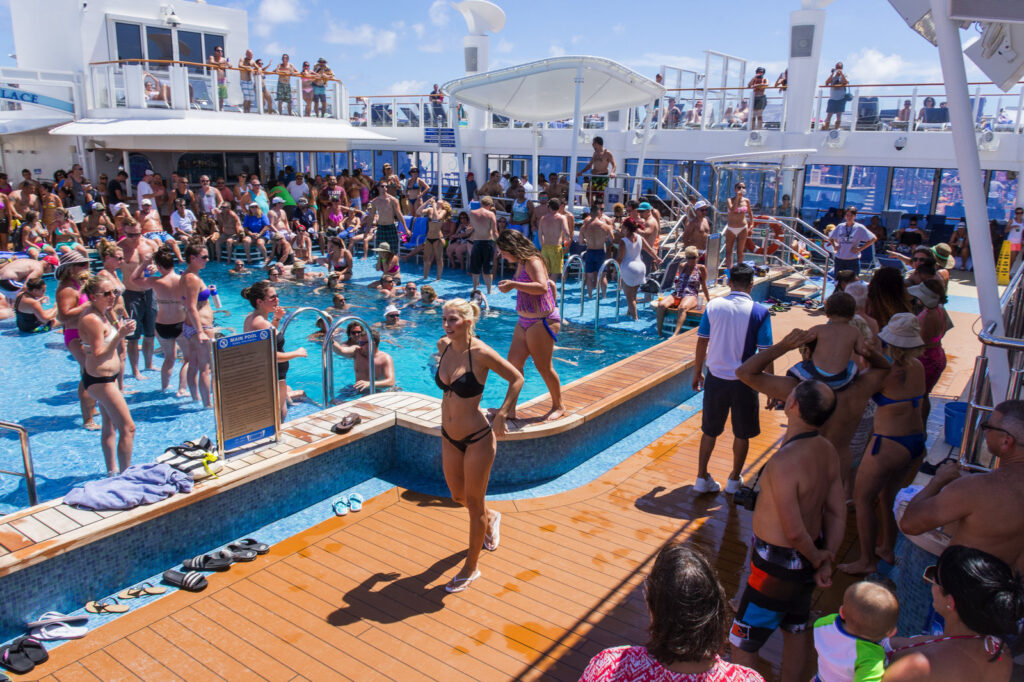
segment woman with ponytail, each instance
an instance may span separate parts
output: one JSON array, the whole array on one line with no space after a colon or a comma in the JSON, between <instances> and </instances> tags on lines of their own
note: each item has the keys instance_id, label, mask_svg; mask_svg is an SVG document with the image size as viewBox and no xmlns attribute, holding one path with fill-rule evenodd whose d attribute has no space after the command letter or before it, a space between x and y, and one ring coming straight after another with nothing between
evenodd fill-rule
<instances>
[{"instance_id":1,"label":"woman with ponytail","mask_svg":"<svg viewBox=\"0 0 1024 682\"><path fill-rule=\"evenodd\" d=\"M173 250L168 243L164 243L151 257L147 257L133 275L132 283L141 289L153 289L156 295L157 310L155 326L156 334L163 356L161 371L162 391L168 389L179 346L184 358L187 353L185 340L182 336L182 331L185 320L185 307L180 290L181 277L174 271L175 259ZM186 378L187 366L184 362L179 375L178 397L184 397L188 395Z\"/></svg>"},{"instance_id":2,"label":"woman with ponytail","mask_svg":"<svg viewBox=\"0 0 1024 682\"><path fill-rule=\"evenodd\" d=\"M273 328L276 332L276 356L280 414L282 423L286 418L288 390L286 380L290 360L307 356L306 348L300 348L294 351L284 351L284 336L278 330L280 322L284 315L284 310L279 304L279 297L275 288L264 279L242 290L241 296L249 302L255 310L245 318L243 330L246 332Z\"/></svg>"}]
</instances>

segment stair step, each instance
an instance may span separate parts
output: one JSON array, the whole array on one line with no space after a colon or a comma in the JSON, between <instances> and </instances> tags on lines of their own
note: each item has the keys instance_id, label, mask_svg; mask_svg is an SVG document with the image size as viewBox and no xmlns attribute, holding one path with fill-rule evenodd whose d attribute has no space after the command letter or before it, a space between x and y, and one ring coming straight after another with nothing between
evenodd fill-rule
<instances>
[{"instance_id":1,"label":"stair step","mask_svg":"<svg viewBox=\"0 0 1024 682\"><path fill-rule=\"evenodd\" d=\"M784 287L787 291L800 286L806 282L807 278L798 274L792 274L772 282L772 286L777 286Z\"/></svg>"},{"instance_id":2,"label":"stair step","mask_svg":"<svg viewBox=\"0 0 1024 682\"><path fill-rule=\"evenodd\" d=\"M786 292L788 297L801 300L806 300L820 293L821 289L819 285L813 284L807 284Z\"/></svg>"}]
</instances>

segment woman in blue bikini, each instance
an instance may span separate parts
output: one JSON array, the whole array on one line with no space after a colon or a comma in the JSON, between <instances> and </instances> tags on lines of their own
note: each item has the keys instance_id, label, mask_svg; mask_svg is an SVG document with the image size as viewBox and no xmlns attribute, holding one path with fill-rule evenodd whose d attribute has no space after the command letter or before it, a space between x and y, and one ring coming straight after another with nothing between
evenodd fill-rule
<instances>
[{"instance_id":1,"label":"woman in blue bikini","mask_svg":"<svg viewBox=\"0 0 1024 682\"><path fill-rule=\"evenodd\" d=\"M470 521L469 545L465 562L460 570L445 587L448 592L462 592L480 575L477 565L481 549L496 550L499 544L500 513L486 509L485 498L490 470L496 454L496 437L506 433L506 419L513 410L524 382L522 374L509 362L472 334L481 310L476 305L462 299L456 299L444 304L442 320L445 335L436 344L440 355L434 381L443 392L441 408L442 460L444 475L453 501L468 508ZM487 375L492 369L510 384L503 405L494 413L491 425L479 407Z\"/></svg>"},{"instance_id":2,"label":"woman in blue bikini","mask_svg":"<svg viewBox=\"0 0 1024 682\"><path fill-rule=\"evenodd\" d=\"M924 369L917 357L925 350L918 321L912 313L897 313L877 335L887 346L885 351L892 361L892 370L879 391L872 396L877 408L868 454L862 459L857 472L854 490L854 499L861 554L859 560L839 566L845 572L856 576L875 572L879 558L892 564L897 528L892 509L895 496L910 470L926 452L926 435L921 410L922 399L927 395ZM877 507L880 503L882 512L880 528Z\"/></svg>"}]
</instances>

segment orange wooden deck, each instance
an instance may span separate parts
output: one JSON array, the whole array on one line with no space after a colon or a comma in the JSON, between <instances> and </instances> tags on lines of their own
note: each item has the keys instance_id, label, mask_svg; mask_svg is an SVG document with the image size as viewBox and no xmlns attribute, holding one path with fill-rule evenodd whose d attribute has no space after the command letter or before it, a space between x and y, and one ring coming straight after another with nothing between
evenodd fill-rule
<instances>
[{"instance_id":1,"label":"orange wooden deck","mask_svg":"<svg viewBox=\"0 0 1024 682\"><path fill-rule=\"evenodd\" d=\"M468 531L465 513L444 500L395 489L368 502L363 512L329 520L274 546L269 555L209 577L210 587L200 594L176 592L51 652L51 660L33 673L44 679L376 679L577 679L590 657L605 646L644 642L647 617L639 587L658 549L668 540L700 542L713 555L728 593L736 592L750 531L750 513L736 510L723 495L695 497L690 488L695 475L699 417L694 417L589 485L554 497L494 504L504 512L501 549L481 557L482 578L462 595L447 595L442 588L462 560ZM779 413L765 414L762 436L752 441L748 469L756 470L779 442L783 427ZM727 476L729 437L722 437L711 471L719 480ZM773 639L764 650L764 673L773 676L781 655L781 642ZM830 593L821 600L822 608L833 609L837 597Z\"/></svg>"}]
</instances>

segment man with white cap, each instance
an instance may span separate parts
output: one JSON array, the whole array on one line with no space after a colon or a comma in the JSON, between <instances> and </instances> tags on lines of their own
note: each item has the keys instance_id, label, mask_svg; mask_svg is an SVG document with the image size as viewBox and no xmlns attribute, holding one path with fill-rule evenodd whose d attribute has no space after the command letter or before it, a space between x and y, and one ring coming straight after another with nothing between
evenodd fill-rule
<instances>
[{"instance_id":1,"label":"man with white cap","mask_svg":"<svg viewBox=\"0 0 1024 682\"><path fill-rule=\"evenodd\" d=\"M695 246L700 253L700 262L703 262L709 236L711 232L711 227L707 216L710 204L704 200L699 200L693 206L693 217L688 217L685 223L682 238L684 248L688 246Z\"/></svg>"},{"instance_id":2,"label":"man with white cap","mask_svg":"<svg viewBox=\"0 0 1024 682\"><path fill-rule=\"evenodd\" d=\"M141 208L141 202L147 199L152 201L154 197L154 192L150 182L153 178L154 173L152 169L148 168L144 172L143 179L138 182L137 187L136 198Z\"/></svg>"},{"instance_id":3,"label":"man with white cap","mask_svg":"<svg viewBox=\"0 0 1024 682\"><path fill-rule=\"evenodd\" d=\"M278 196L271 199L271 208L267 216L270 223L271 228L274 233L285 235L291 242L291 231L289 227L289 220L284 208L285 200Z\"/></svg>"},{"instance_id":4,"label":"man with white cap","mask_svg":"<svg viewBox=\"0 0 1024 682\"><path fill-rule=\"evenodd\" d=\"M392 303L385 308L384 315L384 321L382 326L388 328L399 328L407 326L409 322L400 319L400 309Z\"/></svg>"}]
</instances>

